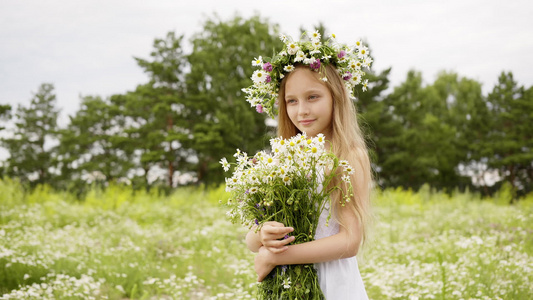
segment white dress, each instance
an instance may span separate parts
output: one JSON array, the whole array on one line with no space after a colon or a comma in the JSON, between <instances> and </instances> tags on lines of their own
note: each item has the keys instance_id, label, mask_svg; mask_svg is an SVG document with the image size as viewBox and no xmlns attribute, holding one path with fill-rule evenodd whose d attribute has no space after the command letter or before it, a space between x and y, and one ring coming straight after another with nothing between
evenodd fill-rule
<instances>
[{"instance_id":1,"label":"white dress","mask_svg":"<svg viewBox=\"0 0 533 300\"><path fill-rule=\"evenodd\" d=\"M314 264L318 274L319 282L321 289L325 296L326 300L367 300L368 298L358 267L356 256L352 257ZM326 226L326 221L329 211L329 203L326 203L326 207L321 213L315 236L316 240L330 236L339 232L339 223L332 217L329 222L329 226Z\"/></svg>"}]
</instances>

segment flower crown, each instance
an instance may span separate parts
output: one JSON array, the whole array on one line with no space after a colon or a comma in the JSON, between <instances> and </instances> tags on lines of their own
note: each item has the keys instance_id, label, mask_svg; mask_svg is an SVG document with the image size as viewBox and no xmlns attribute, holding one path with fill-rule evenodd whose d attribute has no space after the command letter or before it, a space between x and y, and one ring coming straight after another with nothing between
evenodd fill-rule
<instances>
[{"instance_id":1,"label":"flower crown","mask_svg":"<svg viewBox=\"0 0 533 300\"><path fill-rule=\"evenodd\" d=\"M310 69L319 72L323 81L328 81L325 72L325 65L330 64L336 68L343 80L347 90L353 99L353 88L360 83L364 92L367 88L368 80L361 80L365 73L362 68L369 68L372 62L368 49L358 40L353 48L343 44L336 43L336 37L333 33L325 43L321 43L321 35L317 30L309 34L303 33L303 39L296 42L281 33L280 38L284 45L284 49L270 58L264 58L260 56L252 61L253 66L260 67L252 73L253 85L242 90L246 94L246 100L260 113L265 112L274 119L277 113L277 100L280 84L285 75L295 70L295 64L309 65Z\"/></svg>"}]
</instances>

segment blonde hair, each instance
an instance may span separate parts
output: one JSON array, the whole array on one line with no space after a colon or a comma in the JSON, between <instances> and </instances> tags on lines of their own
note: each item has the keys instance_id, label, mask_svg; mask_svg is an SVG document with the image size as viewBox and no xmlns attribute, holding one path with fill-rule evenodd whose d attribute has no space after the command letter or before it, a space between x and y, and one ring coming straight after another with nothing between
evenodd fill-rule
<instances>
[{"instance_id":1,"label":"blonde hair","mask_svg":"<svg viewBox=\"0 0 533 300\"><path fill-rule=\"evenodd\" d=\"M324 75L328 78L325 84L330 91L333 101L333 111L330 140L333 153L340 159L347 160L357 171L350 176L354 192L350 202L346 203L358 219L363 243L368 237L368 225L371 219L370 204L370 193L372 185L372 175L369 157L365 140L357 120L356 109L354 104L349 97L349 93L346 89L343 80L333 65L326 65L323 74L316 73L317 80ZM279 112L278 117L278 135L286 139L300 133L298 129L291 121L287 113L285 101L285 86L292 73L289 73L281 82L278 97ZM338 190L332 195L335 205L333 205L332 214L338 221L341 226L345 227L339 213L342 196ZM340 177L332 181L332 186L336 185L340 186ZM299 65L295 68L306 68L310 70L308 66ZM350 231L354 228L345 228Z\"/></svg>"}]
</instances>

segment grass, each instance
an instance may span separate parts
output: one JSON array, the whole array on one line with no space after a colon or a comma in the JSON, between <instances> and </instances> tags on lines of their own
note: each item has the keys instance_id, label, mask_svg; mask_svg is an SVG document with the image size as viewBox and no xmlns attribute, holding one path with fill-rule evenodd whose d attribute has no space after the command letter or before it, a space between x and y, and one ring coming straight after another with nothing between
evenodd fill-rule
<instances>
[{"instance_id":1,"label":"grass","mask_svg":"<svg viewBox=\"0 0 533 300\"><path fill-rule=\"evenodd\" d=\"M127 187L111 186L104 191L93 189L82 203L71 195L52 191L44 186L27 195L15 181L0 181L0 262L0 299L253 299L255 289L252 253L247 250L243 241L246 229L227 222L224 208L217 201L226 198L223 189L206 190L189 188L179 189L170 196L142 192L132 193ZM505 190L493 199L483 199L468 193L457 193L450 197L424 189L417 193L401 190L388 190L378 193L375 198L376 221L373 227L372 238L358 257L361 272L370 299L533 299L533 290L530 285L533 280L533 196L512 205L506 204Z\"/></svg>"}]
</instances>

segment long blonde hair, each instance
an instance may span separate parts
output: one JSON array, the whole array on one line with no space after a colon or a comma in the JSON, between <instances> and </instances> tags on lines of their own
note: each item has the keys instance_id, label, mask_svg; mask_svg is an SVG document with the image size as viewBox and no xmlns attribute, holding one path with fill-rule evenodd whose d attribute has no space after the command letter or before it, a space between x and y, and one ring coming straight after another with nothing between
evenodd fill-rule
<instances>
[{"instance_id":1,"label":"long blonde hair","mask_svg":"<svg viewBox=\"0 0 533 300\"><path fill-rule=\"evenodd\" d=\"M372 185L372 172L366 144L364 137L357 120L356 109L354 104L350 99L342 79L334 66L326 65L323 74L315 73L318 81L321 76L326 75L327 79L325 83L331 94L333 101L333 111L330 140L332 147L332 152L340 159L346 160L357 170L351 176L354 192L350 202L346 203L358 219L363 242L367 240L368 234L368 224L371 220L370 203L370 193ZM278 98L279 113L278 118L278 135L286 139L300 133L298 129L291 121L287 113L285 101L285 86L292 73L289 73L281 82ZM335 204L332 208L332 215L337 218L340 225L345 227L343 221L338 212L340 209L341 191L336 191L332 196ZM332 185L340 185L340 177L332 181ZM308 68L307 66L299 65L295 68ZM347 228L348 231L354 228Z\"/></svg>"}]
</instances>

